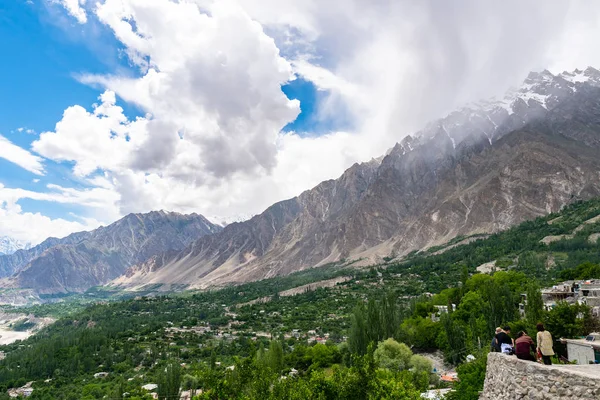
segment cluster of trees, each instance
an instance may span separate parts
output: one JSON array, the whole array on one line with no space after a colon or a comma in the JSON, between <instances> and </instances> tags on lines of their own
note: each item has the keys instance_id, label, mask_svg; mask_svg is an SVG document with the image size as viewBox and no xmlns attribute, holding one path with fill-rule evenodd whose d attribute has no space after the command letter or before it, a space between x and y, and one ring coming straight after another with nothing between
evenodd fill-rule
<instances>
[{"instance_id":1,"label":"cluster of trees","mask_svg":"<svg viewBox=\"0 0 600 400\"><path fill-rule=\"evenodd\" d=\"M368 346L372 343L376 343L384 339L397 337L399 314L395 294L391 292L383 296L379 301L372 298L369 299L366 308L362 301L354 308L351 320L351 326L349 336L349 345L352 352L361 356L367 353Z\"/></svg>"},{"instance_id":2,"label":"cluster of trees","mask_svg":"<svg viewBox=\"0 0 600 400\"><path fill-rule=\"evenodd\" d=\"M461 380L451 398L464 399L478 399L478 393L482 388L485 375L485 362L496 327L509 325L514 336L520 331L527 331L535 340L536 324L542 321L555 338L563 337L568 338L580 337L600 328L598 320L592 316L590 308L585 305L560 302L549 311L545 311L539 284L521 272L511 271L499 271L492 275L476 274L465 280L458 287L446 289L431 298L423 299L412 307L412 315L403 321L399 329L398 338L418 349L442 349L448 362L459 366L458 371ZM439 322L434 322L430 316L437 313L436 305L447 305L448 313L441 314ZM559 357L565 355L565 349L556 341L557 363ZM519 311L519 304L524 300L521 294L526 294L526 303L523 316ZM478 361L463 364L468 353L474 355Z\"/></svg>"}]
</instances>

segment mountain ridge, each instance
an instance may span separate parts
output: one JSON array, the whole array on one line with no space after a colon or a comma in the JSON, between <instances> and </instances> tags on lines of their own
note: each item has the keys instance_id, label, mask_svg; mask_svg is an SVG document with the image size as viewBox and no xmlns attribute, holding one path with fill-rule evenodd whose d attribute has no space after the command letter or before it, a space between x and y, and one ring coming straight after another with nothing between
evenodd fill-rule
<instances>
[{"instance_id":1,"label":"mountain ridge","mask_svg":"<svg viewBox=\"0 0 600 400\"><path fill-rule=\"evenodd\" d=\"M186 215L173 212L166 212L161 210L143 214L130 214L112 224L98 228L92 231L74 233L62 239L50 238L30 250L18 252L10 256L0 256L0 267L4 277L1 286L34 289L41 293L76 292L84 291L92 286L104 284L122 274L129 266L147 259L155 254L172 249L182 249L193 240L204 235L219 232L221 227L212 223L197 213Z\"/></svg>"},{"instance_id":2,"label":"mountain ridge","mask_svg":"<svg viewBox=\"0 0 600 400\"><path fill-rule=\"evenodd\" d=\"M422 130L401 140L379 161L353 165L337 179L326 181L292 199L277 203L248 221L226 227L220 234L205 238L200 238L183 251L144 262L113 282L116 286L135 287L146 284L175 283L198 287L243 282L283 274L350 258L373 262L391 254L404 254L417 248L437 245L457 235L499 231L526 219L557 210L577 198L587 198L600 193L600 166L596 156L600 143L600 71L590 67L583 71L553 75L547 71L529 74L520 90L509 92L502 101L488 102L484 108L465 107L429 124Z\"/></svg>"}]
</instances>

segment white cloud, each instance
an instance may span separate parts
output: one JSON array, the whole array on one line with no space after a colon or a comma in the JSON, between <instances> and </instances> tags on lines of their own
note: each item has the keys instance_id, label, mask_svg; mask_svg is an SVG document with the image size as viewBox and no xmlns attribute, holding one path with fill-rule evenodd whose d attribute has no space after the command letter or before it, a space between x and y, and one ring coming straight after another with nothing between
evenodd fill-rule
<instances>
[{"instance_id":1,"label":"white cloud","mask_svg":"<svg viewBox=\"0 0 600 400\"><path fill-rule=\"evenodd\" d=\"M2 220L2 224L0 224L0 236L8 236L18 240L31 243L34 245L38 244L49 237L63 237L74 232L93 229L99 226L98 221L88 220L83 220L82 222L70 221L61 218L53 219L38 213L23 212L18 204L9 204L0 202L0 220Z\"/></svg>"},{"instance_id":2,"label":"white cloud","mask_svg":"<svg viewBox=\"0 0 600 400\"><path fill-rule=\"evenodd\" d=\"M31 191L19 188L9 188L0 183L0 201L14 206L19 200L24 199L52 202L63 204L77 205L102 210L110 215L112 212L112 217L116 216L114 205L118 200L118 195L111 190L106 188L98 187L87 189L80 189L68 188L53 184L47 185L48 192L39 192Z\"/></svg>"},{"instance_id":3,"label":"white cloud","mask_svg":"<svg viewBox=\"0 0 600 400\"><path fill-rule=\"evenodd\" d=\"M105 224L113 221L121 215L115 205L118 200L118 194L107 188L100 187L78 190L71 188L66 188L53 184L47 185L47 192L38 192L17 188L9 188L0 183L0 229L0 236L7 236L36 244L51 236L56 237L63 237L73 232L98 228L101 223ZM78 221L69 221L62 218L52 219L40 213L24 212L18 202L23 199L27 199L45 202L78 206L88 210L88 214L99 217L82 217L72 214Z\"/></svg>"},{"instance_id":4,"label":"white cloud","mask_svg":"<svg viewBox=\"0 0 600 400\"><path fill-rule=\"evenodd\" d=\"M95 105L92 112L87 112L82 106L73 106L64 111L62 120L56 124L55 131L41 133L39 139L32 143L32 149L39 154L57 161L75 161L74 173L79 176L87 176L99 169L112 170L124 167L127 162L126 157L139 143L147 140L147 133L145 129L139 129L138 125L145 125L149 122L142 119L132 122L127 121L122 108L116 105L115 93L108 91L99 96L100 103Z\"/></svg>"},{"instance_id":5,"label":"white cloud","mask_svg":"<svg viewBox=\"0 0 600 400\"><path fill-rule=\"evenodd\" d=\"M44 169L41 158L32 154L28 151L14 144L4 137L5 136L0 135L0 158L4 158L10 162L15 164L26 170L38 175L44 175Z\"/></svg>"},{"instance_id":6,"label":"white cloud","mask_svg":"<svg viewBox=\"0 0 600 400\"><path fill-rule=\"evenodd\" d=\"M178 211L227 216L256 213L276 201L293 196L323 180L336 177L353 163L378 156L407 134L465 102L497 94L523 79L532 68L573 68L600 63L597 38L600 34L599 6L568 1L431 3L406 1L318 0L186 0L103 0L86 10L113 32L140 73L139 79L123 75L83 75L80 81L107 89L96 106L76 105L68 108L52 132L43 132L32 149L51 160L74 162L74 173L98 189L110 215L164 208ZM295 73L312 82L326 95L317 112L320 119L342 120L353 128L317 137L279 131L299 113L298 103L287 99L279 89ZM128 121L116 98L141 108L147 116ZM56 188L60 195L52 197L84 202L82 194ZM82 7L80 1L62 2L70 13Z\"/></svg>"},{"instance_id":7,"label":"white cloud","mask_svg":"<svg viewBox=\"0 0 600 400\"><path fill-rule=\"evenodd\" d=\"M77 23L83 24L87 22L87 14L85 10L82 6L84 6L87 0L52 0L61 4L62 4L71 16L75 18L79 22Z\"/></svg>"}]
</instances>

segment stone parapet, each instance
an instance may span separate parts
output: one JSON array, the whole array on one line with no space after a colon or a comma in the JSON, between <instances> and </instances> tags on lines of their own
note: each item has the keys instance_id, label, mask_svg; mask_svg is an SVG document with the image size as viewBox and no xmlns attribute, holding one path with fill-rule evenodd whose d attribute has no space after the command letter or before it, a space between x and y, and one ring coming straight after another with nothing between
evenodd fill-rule
<instances>
[{"instance_id":1,"label":"stone parapet","mask_svg":"<svg viewBox=\"0 0 600 400\"><path fill-rule=\"evenodd\" d=\"M487 366L484 388L479 400L516 399L568 399L572 400L581 399L600 399L600 365L564 365L546 366L535 362L520 360L514 356L510 356L499 353L488 353Z\"/></svg>"}]
</instances>

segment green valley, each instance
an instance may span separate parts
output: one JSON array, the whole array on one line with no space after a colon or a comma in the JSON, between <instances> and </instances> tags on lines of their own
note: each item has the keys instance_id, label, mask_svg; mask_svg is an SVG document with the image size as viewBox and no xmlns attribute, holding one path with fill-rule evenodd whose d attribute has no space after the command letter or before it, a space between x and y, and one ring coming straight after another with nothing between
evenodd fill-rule
<instances>
[{"instance_id":1,"label":"green valley","mask_svg":"<svg viewBox=\"0 0 600 400\"><path fill-rule=\"evenodd\" d=\"M459 379L449 399L476 399L484 381L486 355L495 327L509 323L513 332L525 329L533 335L535 323L541 319L556 338L583 336L599 327L588 306L562 303L548 311L533 304L520 311L523 293L532 299L543 288L565 279L600 279L600 218L600 199L569 204L563 211L520 224L509 230L486 236L457 239L447 245L412 253L403 258L388 257L386 263L361 269L342 263L242 285L162 295L152 286L142 293L123 293L97 287L61 303L5 308L6 312L58 317L57 321L28 339L0 347L5 359L0 361L0 399L10 390L32 383L30 399L152 399L175 399L183 393L191 399L356 399L373 398L416 399L427 389L446 387L428 354L438 350L445 358L444 368L457 367Z\"/></svg>"}]
</instances>

